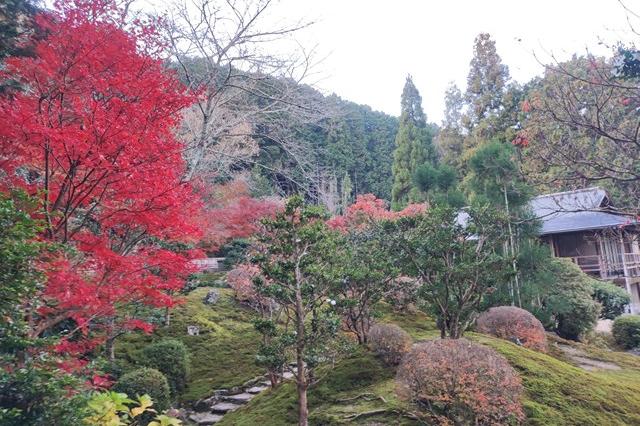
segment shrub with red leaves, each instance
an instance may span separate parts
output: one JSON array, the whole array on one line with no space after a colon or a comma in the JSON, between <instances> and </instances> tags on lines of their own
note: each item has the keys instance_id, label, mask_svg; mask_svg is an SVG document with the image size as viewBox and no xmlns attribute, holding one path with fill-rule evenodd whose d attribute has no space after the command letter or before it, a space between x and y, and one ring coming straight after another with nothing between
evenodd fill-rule
<instances>
[{"instance_id":1,"label":"shrub with red leaves","mask_svg":"<svg viewBox=\"0 0 640 426\"><path fill-rule=\"evenodd\" d=\"M489 348L461 338L428 341L417 345L405 356L399 368L396 379L397 391L400 397L413 403L423 410L428 420L440 425L509 425L521 423L524 419L524 413L520 402L523 390L520 378L504 357Z\"/></svg>"},{"instance_id":2,"label":"shrub with red leaves","mask_svg":"<svg viewBox=\"0 0 640 426\"><path fill-rule=\"evenodd\" d=\"M408 333L398 326L390 324L376 324L370 328L368 339L370 347L383 361L386 365L398 365L406 353L408 353L412 345L412 340Z\"/></svg>"},{"instance_id":3,"label":"shrub with red leaves","mask_svg":"<svg viewBox=\"0 0 640 426\"><path fill-rule=\"evenodd\" d=\"M520 344L525 347L536 350L542 351L546 351L547 345L545 331L543 325L533 314L523 309L512 306L493 307L481 314L477 320L477 331L481 333L488 334Z\"/></svg>"}]
</instances>

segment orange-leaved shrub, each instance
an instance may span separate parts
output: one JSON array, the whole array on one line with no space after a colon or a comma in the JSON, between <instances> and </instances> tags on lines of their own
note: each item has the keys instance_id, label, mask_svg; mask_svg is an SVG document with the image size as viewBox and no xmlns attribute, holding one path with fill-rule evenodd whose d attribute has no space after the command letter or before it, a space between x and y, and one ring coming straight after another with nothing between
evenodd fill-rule
<instances>
[{"instance_id":1,"label":"orange-leaved shrub","mask_svg":"<svg viewBox=\"0 0 640 426\"><path fill-rule=\"evenodd\" d=\"M383 361L386 365L398 365L406 353L408 353L412 345L412 340L408 333L398 326L391 324L376 324L371 327L369 334L368 341L371 348Z\"/></svg>"},{"instance_id":2,"label":"orange-leaved shrub","mask_svg":"<svg viewBox=\"0 0 640 426\"><path fill-rule=\"evenodd\" d=\"M541 322L531 313L523 309L512 306L492 307L480 315L477 320L477 331L481 333L488 334L520 344L525 347L544 352L547 348L546 336L544 328Z\"/></svg>"},{"instance_id":3,"label":"orange-leaved shrub","mask_svg":"<svg viewBox=\"0 0 640 426\"><path fill-rule=\"evenodd\" d=\"M504 425L518 424L524 420L524 415L521 400L523 389L520 378L504 357L489 348L462 338L433 340L415 345L403 359L396 376L396 387L398 395L403 399L417 405L428 420L440 425Z\"/></svg>"}]
</instances>

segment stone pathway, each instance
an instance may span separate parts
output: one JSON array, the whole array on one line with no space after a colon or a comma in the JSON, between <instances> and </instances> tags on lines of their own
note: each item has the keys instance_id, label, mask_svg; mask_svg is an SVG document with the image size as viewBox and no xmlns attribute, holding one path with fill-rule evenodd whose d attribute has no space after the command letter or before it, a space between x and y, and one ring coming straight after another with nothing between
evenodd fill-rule
<instances>
[{"instance_id":1,"label":"stone pathway","mask_svg":"<svg viewBox=\"0 0 640 426\"><path fill-rule=\"evenodd\" d=\"M265 376L259 376L246 382L241 386L228 389L219 389L214 391L212 396L200 400L193 405L194 410L186 410L184 417L194 424L201 426L208 426L220 422L226 413L236 410L262 392L270 388L270 383ZM282 376L283 380L288 380L294 377L293 372L286 372Z\"/></svg>"},{"instance_id":2,"label":"stone pathway","mask_svg":"<svg viewBox=\"0 0 640 426\"><path fill-rule=\"evenodd\" d=\"M603 361L592 358L582 350L566 344L558 343L557 346L565 355L568 359L581 368L588 371L605 370L620 370L621 367L611 362Z\"/></svg>"}]
</instances>

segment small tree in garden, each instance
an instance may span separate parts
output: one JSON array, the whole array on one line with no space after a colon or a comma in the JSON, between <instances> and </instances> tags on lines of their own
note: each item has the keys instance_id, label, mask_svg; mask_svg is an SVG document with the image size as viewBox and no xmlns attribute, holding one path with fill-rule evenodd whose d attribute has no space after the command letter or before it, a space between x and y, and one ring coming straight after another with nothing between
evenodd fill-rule
<instances>
[{"instance_id":1,"label":"small tree in garden","mask_svg":"<svg viewBox=\"0 0 640 426\"><path fill-rule=\"evenodd\" d=\"M336 279L334 267L338 236L328 228L324 211L319 207L305 205L301 197L295 196L287 201L285 208L271 219L263 219L263 229L257 237L257 247L252 260L260 269L261 274L253 281L257 292L272 299L281 306L283 318L279 320L263 321L258 329L273 335L278 343L270 348L287 359L288 353L293 352L296 366L295 375L297 385L299 416L299 425L306 426L308 421L307 389L313 381L315 367L330 356L329 347L339 327L339 319L331 306L336 303L328 297Z\"/></svg>"},{"instance_id":2,"label":"small tree in garden","mask_svg":"<svg viewBox=\"0 0 640 426\"><path fill-rule=\"evenodd\" d=\"M534 315L523 309L513 306L502 306L491 308L480 315L477 320L477 331L481 333L488 334L504 339L512 341L528 348L542 351L546 351L546 337L544 328L542 324Z\"/></svg>"},{"instance_id":3,"label":"small tree in garden","mask_svg":"<svg viewBox=\"0 0 640 426\"><path fill-rule=\"evenodd\" d=\"M393 259L384 249L383 241L385 237L380 228L376 226L360 230L356 229L351 230L345 237L346 243L340 253L340 266L341 278L336 284L337 303L336 309L342 316L344 329L355 334L360 344L367 344L369 331L376 313L375 308L377 304L390 289L393 278L398 274L393 264Z\"/></svg>"},{"instance_id":4,"label":"small tree in garden","mask_svg":"<svg viewBox=\"0 0 640 426\"><path fill-rule=\"evenodd\" d=\"M260 294L256 289L253 281L260 273L260 268L252 264L240 264L227 273L227 282L234 291L236 299L242 303L247 304L259 312L263 312L271 303L268 298Z\"/></svg>"},{"instance_id":5,"label":"small tree in garden","mask_svg":"<svg viewBox=\"0 0 640 426\"><path fill-rule=\"evenodd\" d=\"M467 210L461 217L456 210L449 207L437 206L428 210L421 215L405 217L385 224L385 228L390 232L389 251L397 257L405 273L419 279L422 284L418 295L426 304L426 308L436 316L442 337L459 338L473 321L483 297L508 280L510 272L509 261L500 254L503 216L491 209L484 207L474 207Z\"/></svg>"},{"instance_id":6,"label":"small tree in garden","mask_svg":"<svg viewBox=\"0 0 640 426\"><path fill-rule=\"evenodd\" d=\"M375 308L378 302L388 295L400 289L400 293L405 289L394 280L399 274L394 257L388 253L385 242L388 237L380 222L384 220L392 220L400 217L416 215L426 210L426 204L412 204L399 212L393 212L388 209L385 202L370 194L358 196L355 203L348 208L343 216L335 216L328 222L331 227L341 231L344 237L339 257L340 280L336 282L335 290L337 302L336 309L342 315L344 329L355 334L360 344L367 343L369 329L376 314Z\"/></svg>"},{"instance_id":7,"label":"small tree in garden","mask_svg":"<svg viewBox=\"0 0 640 426\"><path fill-rule=\"evenodd\" d=\"M413 403L426 412L429 419L439 425L511 425L521 423L524 419L524 413L521 404L523 389L520 378L504 357L487 347L462 339L444 339L429 341L416 345L404 358L399 368L396 379L397 391L400 397Z\"/></svg>"}]
</instances>

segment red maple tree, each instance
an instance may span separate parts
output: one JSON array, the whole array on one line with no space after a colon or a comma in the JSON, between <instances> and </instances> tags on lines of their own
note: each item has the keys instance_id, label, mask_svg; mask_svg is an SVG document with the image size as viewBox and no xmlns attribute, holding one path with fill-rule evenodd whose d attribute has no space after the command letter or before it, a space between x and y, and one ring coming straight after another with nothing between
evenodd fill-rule
<instances>
[{"instance_id":1,"label":"red maple tree","mask_svg":"<svg viewBox=\"0 0 640 426\"><path fill-rule=\"evenodd\" d=\"M218 185L209 190L204 197L204 206L201 211L200 224L204 234L201 243L201 248L212 252L216 251L227 242L239 238L247 238L257 231L259 226L259 220L267 216L273 215L277 209L281 207L281 203L272 199L263 199L253 198L245 181L241 179L237 179L222 185Z\"/></svg>"},{"instance_id":2,"label":"red maple tree","mask_svg":"<svg viewBox=\"0 0 640 426\"><path fill-rule=\"evenodd\" d=\"M123 328L149 328L135 316L138 306L167 307L175 302L169 294L182 287L187 274L191 272L190 253L185 243L193 242L198 232L190 218L195 216L199 208L189 184L181 180L184 168L181 152L183 148L173 134L181 110L194 100L173 74L163 67L161 45L152 25L138 21L126 24L123 11L111 0L71 0L57 3L54 11L43 13L36 20L47 36L34 42L34 56L8 59L3 74L19 81L24 90L11 93L0 100L0 184L5 188L22 188L42 199L43 238L66 246L47 265L47 283L33 309L31 335L36 336L70 319L76 335L100 328L108 331L107 338Z\"/></svg>"}]
</instances>

